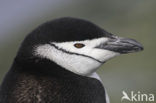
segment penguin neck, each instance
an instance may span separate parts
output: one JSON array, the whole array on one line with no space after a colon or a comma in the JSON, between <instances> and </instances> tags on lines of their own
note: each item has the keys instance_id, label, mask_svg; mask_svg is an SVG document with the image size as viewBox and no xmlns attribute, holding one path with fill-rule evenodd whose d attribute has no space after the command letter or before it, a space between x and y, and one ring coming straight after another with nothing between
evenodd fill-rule
<instances>
[{"instance_id":1,"label":"penguin neck","mask_svg":"<svg viewBox=\"0 0 156 103\"><path fill-rule=\"evenodd\" d=\"M44 100L51 100L51 102L53 98L56 98L55 92L64 96L67 97L71 94L76 95L74 96L80 100L81 100L81 96L79 95L83 95L87 100L91 100L90 102L97 99L90 99L90 97L94 97L98 98L101 97L101 101L105 101L105 91L103 85L96 79L88 77L78 75L66 70L63 68L54 63L52 63L46 60L43 61L38 64L36 62L36 64L29 62L23 62L16 59L13 64L11 69L8 73L2 85L2 92L10 94L6 100L8 101L10 98L10 96L13 96L14 100L15 101L25 102L30 103L28 101L36 95L37 97L34 101L32 100L31 102L41 102ZM42 95L44 95L47 94L46 98ZM69 98L69 100L72 99L73 98ZM88 94L90 95L88 98ZM69 102L69 103L73 103L73 102ZM104 102L100 102L98 103L102 103ZM16 95L16 96L15 98L14 95ZM20 97L18 98L17 99L16 97ZM77 102L75 102L75 103L79 103ZM50 92L48 91L51 90ZM64 91L62 92L59 91ZM7 102L10 103L12 102Z\"/></svg>"},{"instance_id":2,"label":"penguin neck","mask_svg":"<svg viewBox=\"0 0 156 103\"><path fill-rule=\"evenodd\" d=\"M47 76L59 78L66 78L68 79L73 78L71 79L76 78L90 78L88 77L76 74L70 71L69 71L53 62L49 60L45 59L44 59L37 61L38 60L37 58L35 63L34 61L36 60L28 60L24 61L20 59L16 58L14 63L13 66L17 66L13 68L17 69L14 71L19 71L25 73L34 75ZM27 62L28 61L30 62Z\"/></svg>"}]
</instances>

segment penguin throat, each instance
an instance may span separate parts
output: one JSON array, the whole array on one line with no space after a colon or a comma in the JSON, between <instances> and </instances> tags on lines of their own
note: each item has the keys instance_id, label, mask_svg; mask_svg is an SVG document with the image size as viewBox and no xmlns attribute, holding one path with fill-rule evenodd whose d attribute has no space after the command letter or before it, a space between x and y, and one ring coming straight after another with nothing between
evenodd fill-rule
<instances>
[{"instance_id":1,"label":"penguin throat","mask_svg":"<svg viewBox=\"0 0 156 103\"><path fill-rule=\"evenodd\" d=\"M58 65L74 73L81 75L88 75L96 71L96 70L102 63L99 62L95 60L85 56L73 54L67 53L63 51L56 48L57 47L52 46L49 44L44 44L46 45L42 45L38 46L35 50L35 54L33 54L39 57L48 59L53 62L54 62Z\"/></svg>"}]
</instances>

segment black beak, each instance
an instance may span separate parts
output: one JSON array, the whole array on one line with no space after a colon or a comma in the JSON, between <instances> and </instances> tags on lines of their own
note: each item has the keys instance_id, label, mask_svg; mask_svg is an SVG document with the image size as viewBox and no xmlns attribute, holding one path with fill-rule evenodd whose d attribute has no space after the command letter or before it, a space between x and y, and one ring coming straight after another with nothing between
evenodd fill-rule
<instances>
[{"instance_id":1,"label":"black beak","mask_svg":"<svg viewBox=\"0 0 156 103\"><path fill-rule=\"evenodd\" d=\"M143 49L143 47L140 43L133 39L118 37L114 37L116 38L111 38L106 42L102 44L101 44L95 48L97 48L104 49L116 52L123 54L135 52L142 51Z\"/></svg>"}]
</instances>

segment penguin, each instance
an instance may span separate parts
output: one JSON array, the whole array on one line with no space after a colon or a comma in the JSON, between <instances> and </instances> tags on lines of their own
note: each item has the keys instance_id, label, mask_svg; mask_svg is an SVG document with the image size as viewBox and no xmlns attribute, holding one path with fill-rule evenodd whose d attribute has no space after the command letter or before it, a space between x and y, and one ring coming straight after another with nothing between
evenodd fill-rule
<instances>
[{"instance_id":1,"label":"penguin","mask_svg":"<svg viewBox=\"0 0 156 103\"><path fill-rule=\"evenodd\" d=\"M65 17L61 18L58 18L54 20L46 22L38 27L26 36L19 49L10 69L4 78L0 88L0 103L110 103L105 89L101 80L96 71L100 66L110 59L121 54L125 54L129 53L136 52L143 50L143 46L138 42L136 40L117 36L106 31L95 24L89 21L77 18L69 17Z\"/></svg>"}]
</instances>

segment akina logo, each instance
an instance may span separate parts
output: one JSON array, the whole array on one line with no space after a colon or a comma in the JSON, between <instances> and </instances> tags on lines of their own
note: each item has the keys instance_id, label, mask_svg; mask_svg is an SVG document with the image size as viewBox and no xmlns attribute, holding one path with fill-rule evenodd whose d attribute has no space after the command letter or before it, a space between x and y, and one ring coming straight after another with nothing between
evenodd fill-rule
<instances>
[{"instance_id":1,"label":"akina logo","mask_svg":"<svg viewBox=\"0 0 156 103\"><path fill-rule=\"evenodd\" d=\"M125 100L130 101L135 102L133 101L138 102L136 101L140 102L138 101L145 102L154 102L154 98L155 100L154 95L155 94L150 93L152 94L148 94L142 93L139 91L137 92L131 91L129 94L124 91L122 91L123 97L122 95L121 101L127 101Z\"/></svg>"}]
</instances>

